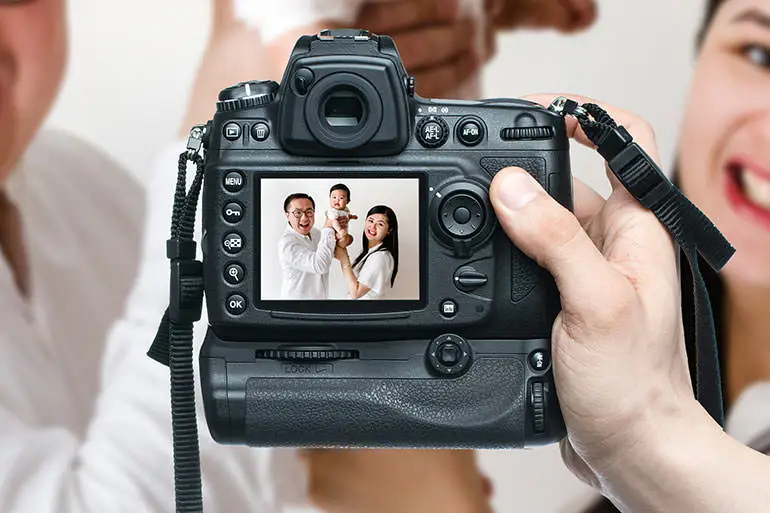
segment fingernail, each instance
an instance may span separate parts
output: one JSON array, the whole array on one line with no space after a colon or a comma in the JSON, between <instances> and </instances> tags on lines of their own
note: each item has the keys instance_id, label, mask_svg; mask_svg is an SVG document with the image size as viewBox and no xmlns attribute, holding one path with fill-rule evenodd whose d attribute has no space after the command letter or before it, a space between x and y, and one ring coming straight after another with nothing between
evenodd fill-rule
<instances>
[{"instance_id":1,"label":"fingernail","mask_svg":"<svg viewBox=\"0 0 770 513\"><path fill-rule=\"evenodd\" d=\"M512 210L518 210L524 207L540 194L543 190L537 182L529 175L523 171L509 171L503 178L499 188L499 198L506 207Z\"/></svg>"}]
</instances>

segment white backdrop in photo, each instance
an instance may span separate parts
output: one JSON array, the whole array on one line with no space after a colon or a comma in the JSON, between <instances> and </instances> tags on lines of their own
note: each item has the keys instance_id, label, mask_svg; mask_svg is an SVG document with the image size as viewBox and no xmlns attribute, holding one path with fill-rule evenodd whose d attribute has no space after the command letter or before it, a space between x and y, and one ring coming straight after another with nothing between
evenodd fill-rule
<instances>
[{"instance_id":1,"label":"white backdrop in photo","mask_svg":"<svg viewBox=\"0 0 770 513\"><path fill-rule=\"evenodd\" d=\"M393 288L387 292L387 300L419 300L420 259L419 236L419 180L415 178L395 179L350 179L346 178L300 179L261 179L260 189L261 203L260 207L261 221L260 243L261 247L261 299L280 299L281 279L281 269L277 254L277 243L287 226L287 220L283 212L283 202L288 195L299 192L309 194L316 203L315 227L321 229L325 221L324 213L329 207L329 188L338 183L344 183L351 190L351 201L347 208L359 218L350 222L349 231L355 241L347 248L352 262L361 252L363 231L367 210L376 205L386 205L395 211L399 227L399 268ZM339 261L334 259L329 275L329 299L348 299L349 297Z\"/></svg>"},{"instance_id":2,"label":"white backdrop in photo","mask_svg":"<svg viewBox=\"0 0 770 513\"><path fill-rule=\"evenodd\" d=\"M150 178L150 163L158 150L176 138L189 90L209 32L210 0L133 0L129 3L110 0L68 0L72 32L70 65L63 90L48 123L66 129L97 144L143 180ZM483 94L488 97L512 97L538 92L574 92L607 101L643 116L656 130L664 164L669 170L676 148L680 121L685 104L694 50L695 34L704 10L704 0L599 0L599 19L592 29L574 36L545 32L518 31L497 37L497 54L483 73ZM496 513L576 513L593 493L569 473L561 463L557 445L526 450L481 452L480 463L495 485L493 504ZM572 167L574 174L606 194L607 188L602 164L593 152L574 149Z\"/></svg>"}]
</instances>

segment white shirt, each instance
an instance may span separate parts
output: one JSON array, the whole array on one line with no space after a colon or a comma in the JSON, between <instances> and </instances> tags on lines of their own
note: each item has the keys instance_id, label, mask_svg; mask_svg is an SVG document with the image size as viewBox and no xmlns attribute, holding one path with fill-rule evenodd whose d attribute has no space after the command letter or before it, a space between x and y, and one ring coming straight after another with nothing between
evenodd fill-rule
<instances>
[{"instance_id":1,"label":"white shirt","mask_svg":"<svg viewBox=\"0 0 770 513\"><path fill-rule=\"evenodd\" d=\"M328 275L334 256L334 250L336 243L333 228L324 228L320 230L312 227L310 236L301 235L288 225L278 242L278 256L282 271L281 299L302 300L324 300L329 298L328 285Z\"/></svg>"},{"instance_id":2,"label":"white shirt","mask_svg":"<svg viewBox=\"0 0 770 513\"><path fill-rule=\"evenodd\" d=\"M770 381L756 383L745 389L740 395L727 416L726 423L726 431L739 441L756 449L770 454Z\"/></svg>"},{"instance_id":3,"label":"white shirt","mask_svg":"<svg viewBox=\"0 0 770 513\"><path fill-rule=\"evenodd\" d=\"M174 511L172 450L168 369L145 356L168 298L168 263L164 256L179 146L169 153L152 196L143 263L135 289L129 295L140 258L143 197L140 187L116 164L82 142L62 134L47 133L39 137L6 184L9 197L21 211L32 282L31 299L22 298L15 287L9 265L0 255L0 503L2 513L170 513ZM284 452L222 446L212 442L201 416L199 427L203 468L205 512L215 513L283 511L295 490L304 490L302 469L293 458L282 458ZM196 327L198 340L205 329L205 319Z\"/></svg>"},{"instance_id":4,"label":"white shirt","mask_svg":"<svg viewBox=\"0 0 770 513\"><path fill-rule=\"evenodd\" d=\"M386 299L387 293L391 288L390 281L394 266L394 259L390 251L384 250L378 251L382 243L370 248L367 254L357 266L354 270L360 284L369 287L369 291L359 299L368 300L379 300Z\"/></svg>"}]
</instances>

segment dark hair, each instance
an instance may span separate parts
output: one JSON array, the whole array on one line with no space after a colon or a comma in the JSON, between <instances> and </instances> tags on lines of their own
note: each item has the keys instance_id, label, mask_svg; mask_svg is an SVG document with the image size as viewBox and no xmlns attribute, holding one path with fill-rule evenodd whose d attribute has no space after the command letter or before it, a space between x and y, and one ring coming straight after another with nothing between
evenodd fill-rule
<instances>
[{"instance_id":1,"label":"dark hair","mask_svg":"<svg viewBox=\"0 0 770 513\"><path fill-rule=\"evenodd\" d=\"M340 183L334 185L330 188L329 192L330 196L332 192L336 190L340 190L345 192L347 196L347 201L350 202L351 200L351 196L349 188L345 185Z\"/></svg>"},{"instance_id":2,"label":"dark hair","mask_svg":"<svg viewBox=\"0 0 770 513\"><path fill-rule=\"evenodd\" d=\"M306 199L310 200L313 208L315 209L315 203L312 197L305 193L293 193L286 197L284 204L284 212L288 212L289 206L293 200L298 199Z\"/></svg>"},{"instance_id":3,"label":"dark hair","mask_svg":"<svg viewBox=\"0 0 770 513\"><path fill-rule=\"evenodd\" d=\"M699 266L705 282L711 304L715 327L717 343L719 347L720 364L722 381L723 397L727 398L725 386L727 381L726 376L727 369L724 352L724 323L722 318L724 305L724 284L720 275L712 270L708 265L701 261ZM681 253L681 265L683 320L686 345L690 367L691 376L696 376L696 361L694 357L695 345L695 320L692 314L695 310L692 277L689 264ZM709 29L718 10L724 4L726 0L707 0L704 16L697 37L698 47L702 44L704 38ZM675 161L671 179L675 186L681 190L681 174L678 161Z\"/></svg>"},{"instance_id":4,"label":"dark hair","mask_svg":"<svg viewBox=\"0 0 770 513\"><path fill-rule=\"evenodd\" d=\"M699 46L702 42L708 29L710 26L714 16L719 8L723 4L725 0L707 0L706 11L705 9L704 17L702 21L701 26L698 32L697 41Z\"/></svg>"},{"instance_id":5,"label":"dark hair","mask_svg":"<svg viewBox=\"0 0 770 513\"><path fill-rule=\"evenodd\" d=\"M382 246L375 251L389 251L394 259L394 266L390 282L392 288L398 271L399 255L398 232L398 222L395 212L389 207L382 205L378 205L371 208L367 213L366 217L376 214L384 214L388 220L388 232L382 242ZM362 235L362 251L355 260L353 264L354 268L369 256L368 240L365 233L366 228L365 226Z\"/></svg>"}]
</instances>

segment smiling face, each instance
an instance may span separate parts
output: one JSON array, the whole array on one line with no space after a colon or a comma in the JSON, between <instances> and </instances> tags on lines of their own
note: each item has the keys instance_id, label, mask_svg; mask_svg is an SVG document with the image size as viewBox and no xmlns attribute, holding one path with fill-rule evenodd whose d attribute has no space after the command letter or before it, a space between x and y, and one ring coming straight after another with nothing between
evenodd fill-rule
<instances>
[{"instance_id":1,"label":"smiling face","mask_svg":"<svg viewBox=\"0 0 770 513\"><path fill-rule=\"evenodd\" d=\"M365 227L365 235L369 243L370 247L381 243L385 237L389 232L389 225L387 216L384 214L372 214L366 218Z\"/></svg>"},{"instance_id":2,"label":"smiling face","mask_svg":"<svg viewBox=\"0 0 770 513\"><path fill-rule=\"evenodd\" d=\"M66 38L64 0L27 0L20 3L0 4L0 134L0 187L30 142L49 110L58 90L64 72L66 57Z\"/></svg>"},{"instance_id":3,"label":"smiling face","mask_svg":"<svg viewBox=\"0 0 770 513\"><path fill-rule=\"evenodd\" d=\"M680 174L681 186L686 195L708 215L736 248L737 252L724 271L727 281L770 287L770 150L770 2L757 0L726 0L716 14L705 38L695 72L680 144Z\"/></svg>"},{"instance_id":4,"label":"smiling face","mask_svg":"<svg viewBox=\"0 0 770 513\"><path fill-rule=\"evenodd\" d=\"M291 200L286 215L290 225L296 232L302 235L308 235L312 230L314 223L314 210L312 202L308 199L303 198Z\"/></svg>"}]
</instances>

